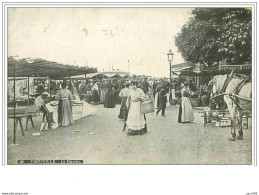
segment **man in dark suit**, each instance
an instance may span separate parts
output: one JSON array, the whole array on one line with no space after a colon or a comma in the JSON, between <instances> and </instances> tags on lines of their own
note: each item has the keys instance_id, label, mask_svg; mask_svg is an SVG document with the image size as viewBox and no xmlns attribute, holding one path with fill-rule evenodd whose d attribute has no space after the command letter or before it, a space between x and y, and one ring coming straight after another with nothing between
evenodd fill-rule
<instances>
[{"instance_id":1,"label":"man in dark suit","mask_svg":"<svg viewBox=\"0 0 259 195\"><path fill-rule=\"evenodd\" d=\"M166 91L164 88L162 88L159 93L159 99L158 97L159 107L157 111L156 114L157 116L158 114L162 109L162 116L165 117L165 112L167 100Z\"/></svg>"},{"instance_id":2,"label":"man in dark suit","mask_svg":"<svg viewBox=\"0 0 259 195\"><path fill-rule=\"evenodd\" d=\"M155 90L155 93L159 93L163 87L163 82L164 81L160 80Z\"/></svg>"},{"instance_id":3,"label":"man in dark suit","mask_svg":"<svg viewBox=\"0 0 259 195\"><path fill-rule=\"evenodd\" d=\"M159 82L155 90L155 97L156 97L156 93L157 95L157 99L155 98L156 100L157 101L156 104L158 109L159 105L159 93L163 87L163 81L161 80L159 80Z\"/></svg>"},{"instance_id":4,"label":"man in dark suit","mask_svg":"<svg viewBox=\"0 0 259 195\"><path fill-rule=\"evenodd\" d=\"M144 78L144 80L141 84L141 88L145 94L149 91L149 88L151 88L150 84L148 83L146 78Z\"/></svg>"}]
</instances>

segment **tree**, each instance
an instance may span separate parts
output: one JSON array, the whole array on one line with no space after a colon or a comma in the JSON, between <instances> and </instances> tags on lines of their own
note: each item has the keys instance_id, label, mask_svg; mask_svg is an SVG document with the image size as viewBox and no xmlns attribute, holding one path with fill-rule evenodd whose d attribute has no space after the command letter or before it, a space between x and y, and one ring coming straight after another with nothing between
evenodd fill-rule
<instances>
[{"instance_id":1,"label":"tree","mask_svg":"<svg viewBox=\"0 0 259 195\"><path fill-rule=\"evenodd\" d=\"M251 62L252 48L252 21L251 10L243 8L197 8L192 11L193 16L188 23L185 24L175 38L175 43L185 60L194 63L201 63L210 66L215 62L225 59L228 64L243 64L246 62Z\"/></svg>"}]
</instances>

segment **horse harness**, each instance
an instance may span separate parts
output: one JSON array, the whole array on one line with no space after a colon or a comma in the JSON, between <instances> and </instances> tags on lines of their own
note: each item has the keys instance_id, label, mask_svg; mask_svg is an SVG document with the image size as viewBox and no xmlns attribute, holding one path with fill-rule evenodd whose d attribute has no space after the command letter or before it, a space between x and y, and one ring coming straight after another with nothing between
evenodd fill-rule
<instances>
[{"instance_id":1,"label":"horse harness","mask_svg":"<svg viewBox=\"0 0 259 195\"><path fill-rule=\"evenodd\" d=\"M249 82L250 80L249 78L245 77L243 77L239 83L232 89L231 90L229 93L228 97L232 100L232 104L235 103L238 108L239 109L243 110L238 103L238 98L237 98L232 95L237 94L238 94L243 86ZM233 76L231 76L227 75L227 77L220 92L220 94L224 94L226 90L228 85L231 81L233 78ZM235 76L235 78L241 78L239 77ZM222 101L224 101L223 98L222 96ZM218 99L220 97L219 95ZM219 102L221 101L220 99Z\"/></svg>"},{"instance_id":2,"label":"horse harness","mask_svg":"<svg viewBox=\"0 0 259 195\"><path fill-rule=\"evenodd\" d=\"M236 104L237 108L243 110L238 103L239 102L238 98L237 98L231 95L234 94L238 94L243 86L247 84L250 80L250 79L246 77L244 78L232 89L231 90L229 93L229 98L233 101L232 104L233 106L233 102ZM233 77L229 79L227 78L222 88L223 89L225 90L220 92L222 93L225 93L225 91L228 85L232 79ZM239 77L234 77L237 78L241 78Z\"/></svg>"}]
</instances>

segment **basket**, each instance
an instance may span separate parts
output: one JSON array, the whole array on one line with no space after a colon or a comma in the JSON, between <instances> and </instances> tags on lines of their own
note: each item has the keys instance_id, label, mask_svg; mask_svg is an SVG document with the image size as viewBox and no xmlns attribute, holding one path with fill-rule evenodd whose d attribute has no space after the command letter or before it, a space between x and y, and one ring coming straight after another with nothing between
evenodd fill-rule
<instances>
[{"instance_id":1,"label":"basket","mask_svg":"<svg viewBox=\"0 0 259 195\"><path fill-rule=\"evenodd\" d=\"M152 101L149 101L141 103L140 108L142 114L154 113L153 112L155 111L154 104Z\"/></svg>"},{"instance_id":2,"label":"basket","mask_svg":"<svg viewBox=\"0 0 259 195\"><path fill-rule=\"evenodd\" d=\"M199 98L194 98L189 100L191 100L192 107L198 107L200 105L201 101Z\"/></svg>"}]
</instances>

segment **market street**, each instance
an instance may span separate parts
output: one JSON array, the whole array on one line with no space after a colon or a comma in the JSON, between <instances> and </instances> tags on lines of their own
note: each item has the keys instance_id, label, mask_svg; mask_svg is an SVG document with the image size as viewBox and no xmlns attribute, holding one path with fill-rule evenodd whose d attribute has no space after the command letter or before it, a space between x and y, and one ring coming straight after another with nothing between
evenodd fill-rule
<instances>
[{"instance_id":1,"label":"market street","mask_svg":"<svg viewBox=\"0 0 259 195\"><path fill-rule=\"evenodd\" d=\"M244 128L244 140L240 141L227 141L230 134L230 127L215 127L215 124L210 124L206 127L203 126L203 119L196 109L194 112L195 119L193 123L182 124L177 122L178 106L171 106L166 111L167 117L156 116L153 114L147 114L147 121L148 133L140 136L128 136L126 131L122 132L123 122L118 117L120 105L116 105L116 108L104 108L103 105L96 105L97 111L93 114L81 120L76 121L74 125L66 127L60 127L54 130L42 131L40 136L31 135L39 131L42 115L34 118L36 128L34 130L30 124L23 139L19 126L17 132L17 141L20 145L12 145L13 124L13 120L8 119L8 164L17 164L17 160L83 160L85 164L252 164L252 143L251 118L249 122L249 129ZM26 120L23 120L24 125Z\"/></svg>"}]
</instances>

